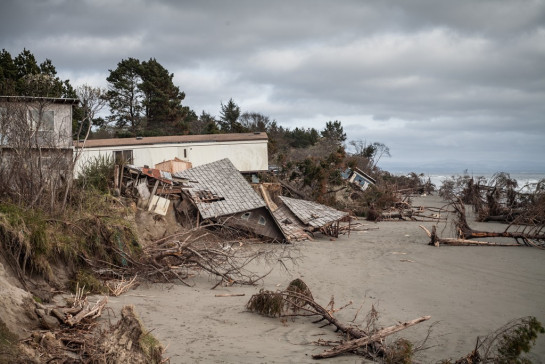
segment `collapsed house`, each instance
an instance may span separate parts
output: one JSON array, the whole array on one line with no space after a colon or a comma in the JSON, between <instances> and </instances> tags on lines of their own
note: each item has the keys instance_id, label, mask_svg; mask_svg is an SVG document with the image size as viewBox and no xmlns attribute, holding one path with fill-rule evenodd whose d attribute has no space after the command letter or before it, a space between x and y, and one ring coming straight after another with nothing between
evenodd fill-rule
<instances>
[{"instance_id":1,"label":"collapsed house","mask_svg":"<svg viewBox=\"0 0 545 364\"><path fill-rule=\"evenodd\" d=\"M201 223L207 220L249 232L278 241L284 241L288 240L269 210L264 201L251 187L234 165L228 158L192 168L174 174L175 177L188 179L190 187L183 189L183 201L189 201L198 211L197 219Z\"/></svg>"},{"instance_id":2,"label":"collapsed house","mask_svg":"<svg viewBox=\"0 0 545 364\"><path fill-rule=\"evenodd\" d=\"M264 186L269 184L257 184L255 190L228 158L173 173L162 170L128 165L124 167L122 181L116 182L121 188L120 192L138 198L138 207L160 215L166 215L171 207L180 215L198 225L217 224L279 242L289 242L310 239L313 232L320 232L330 236L338 237L340 221L349 218L349 214L317 203L280 196L271 197Z\"/></svg>"},{"instance_id":3,"label":"collapsed house","mask_svg":"<svg viewBox=\"0 0 545 364\"><path fill-rule=\"evenodd\" d=\"M370 186L376 184L376 180L358 168L350 169L352 168L348 168L341 173L341 177L349 182L358 186L363 190L365 190Z\"/></svg>"}]
</instances>

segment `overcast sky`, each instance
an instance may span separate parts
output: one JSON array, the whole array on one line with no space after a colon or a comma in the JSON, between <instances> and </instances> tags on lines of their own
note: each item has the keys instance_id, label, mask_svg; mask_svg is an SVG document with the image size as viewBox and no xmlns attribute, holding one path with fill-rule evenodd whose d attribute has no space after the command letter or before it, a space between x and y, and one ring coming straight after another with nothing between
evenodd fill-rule
<instances>
[{"instance_id":1,"label":"overcast sky","mask_svg":"<svg viewBox=\"0 0 545 364\"><path fill-rule=\"evenodd\" d=\"M145 60L153 57L174 74L175 84L186 93L185 104L199 114L203 111L219 116L220 104L232 98L244 112L259 112L287 127L314 127L321 130L328 120L341 120L349 140L379 141L390 147L392 157L380 161L379 166L392 171L411 170L428 173L441 167L451 171L524 171L545 172L545 1L470 1L406 0L398 1L242 0L190 1L85 0L2 0L0 15L0 46L15 56L25 48L33 52L39 62L51 58L62 79L69 79L74 87L83 83L105 87L109 69L115 69L118 62L129 57Z\"/></svg>"}]
</instances>

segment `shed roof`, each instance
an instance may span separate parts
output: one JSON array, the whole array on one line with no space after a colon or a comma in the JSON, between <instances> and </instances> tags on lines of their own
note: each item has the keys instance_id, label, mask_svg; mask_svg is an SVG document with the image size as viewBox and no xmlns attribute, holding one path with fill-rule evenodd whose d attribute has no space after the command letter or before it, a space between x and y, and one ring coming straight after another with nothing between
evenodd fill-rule
<instances>
[{"instance_id":1,"label":"shed roof","mask_svg":"<svg viewBox=\"0 0 545 364\"><path fill-rule=\"evenodd\" d=\"M215 142L244 141L269 140L266 132L256 132L254 133L242 133L220 134L190 135L163 136L151 137L125 138L99 139L90 139L85 142L85 148L102 147L129 146L138 145L168 144L179 143ZM74 146L79 147L83 144L78 141L74 141Z\"/></svg>"},{"instance_id":2,"label":"shed roof","mask_svg":"<svg viewBox=\"0 0 545 364\"><path fill-rule=\"evenodd\" d=\"M278 196L281 201L305 224L315 228L319 228L341 219L349 214L346 212L340 211L321 204L309 201L291 198L283 196Z\"/></svg>"},{"instance_id":3,"label":"shed roof","mask_svg":"<svg viewBox=\"0 0 545 364\"><path fill-rule=\"evenodd\" d=\"M228 158L199 166L186 170L175 173L174 177L188 178L191 182L191 187L187 190L190 194L203 219L225 216L266 206L263 200L252 188Z\"/></svg>"},{"instance_id":4,"label":"shed roof","mask_svg":"<svg viewBox=\"0 0 545 364\"><path fill-rule=\"evenodd\" d=\"M0 96L0 102L46 102L51 103L74 104L78 104L80 99L74 98L60 98L44 97L22 96Z\"/></svg>"}]
</instances>

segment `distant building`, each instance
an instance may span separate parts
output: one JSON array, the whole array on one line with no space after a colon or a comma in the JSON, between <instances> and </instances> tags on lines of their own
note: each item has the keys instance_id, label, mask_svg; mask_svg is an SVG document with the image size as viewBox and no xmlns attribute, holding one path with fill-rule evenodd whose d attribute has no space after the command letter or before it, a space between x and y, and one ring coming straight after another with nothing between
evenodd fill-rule
<instances>
[{"instance_id":1,"label":"distant building","mask_svg":"<svg viewBox=\"0 0 545 364\"><path fill-rule=\"evenodd\" d=\"M0 172L6 177L22 171L22 168L61 171L65 171L69 168L73 157L72 134L72 109L79 101L75 99L16 96L0 96Z\"/></svg>"},{"instance_id":2,"label":"distant building","mask_svg":"<svg viewBox=\"0 0 545 364\"><path fill-rule=\"evenodd\" d=\"M268 156L267 147L268 137L265 132L257 133L219 134L148 137L87 140L84 144L78 141L73 142L76 150L83 148L81 156L77 163L77 172L87 163L94 158L104 156L111 158L119 162L123 161L128 164L139 166L147 165L151 167L176 158L182 161L189 162L195 167L222 159L228 158L239 171L244 173L266 171L268 170Z\"/></svg>"},{"instance_id":3,"label":"distant building","mask_svg":"<svg viewBox=\"0 0 545 364\"><path fill-rule=\"evenodd\" d=\"M1 186L4 192L19 200L38 201L49 191L51 196L64 187L72 172L73 151L72 140L72 109L79 101L75 99L35 97L5 96L0 96L0 181L7 182Z\"/></svg>"},{"instance_id":4,"label":"distant building","mask_svg":"<svg viewBox=\"0 0 545 364\"><path fill-rule=\"evenodd\" d=\"M38 148L67 148L72 150L72 106L78 104L78 99L13 96L0 96L0 147L15 147L23 138L25 144Z\"/></svg>"},{"instance_id":5,"label":"distant building","mask_svg":"<svg viewBox=\"0 0 545 364\"><path fill-rule=\"evenodd\" d=\"M352 169L348 168L343 172L341 174L342 178L358 186L363 190L367 189L371 185L376 185L376 180L361 170L357 168Z\"/></svg>"}]
</instances>

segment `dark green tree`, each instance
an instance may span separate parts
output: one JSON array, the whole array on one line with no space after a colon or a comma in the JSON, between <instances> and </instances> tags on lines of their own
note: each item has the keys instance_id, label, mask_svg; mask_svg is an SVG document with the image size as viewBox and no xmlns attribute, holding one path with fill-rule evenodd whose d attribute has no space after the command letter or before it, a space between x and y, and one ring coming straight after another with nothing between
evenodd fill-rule
<instances>
[{"instance_id":1,"label":"dark green tree","mask_svg":"<svg viewBox=\"0 0 545 364\"><path fill-rule=\"evenodd\" d=\"M18 55L13 60L10 54L4 48L0 54L0 89L1 95L22 96L52 97L59 98L76 98L75 92L68 80L62 80L57 77L57 72L51 60L47 59L39 65L36 60L34 55L29 50L25 49Z\"/></svg>"},{"instance_id":2,"label":"dark green tree","mask_svg":"<svg viewBox=\"0 0 545 364\"><path fill-rule=\"evenodd\" d=\"M191 134L217 134L221 133L217 125L217 121L213 116L203 110L201 114L195 121L191 122Z\"/></svg>"},{"instance_id":3,"label":"dark green tree","mask_svg":"<svg viewBox=\"0 0 545 364\"><path fill-rule=\"evenodd\" d=\"M134 58L128 58L119 62L115 70L109 70L110 74L107 78L108 84L108 88L107 97L111 114L109 117L109 122L114 122L116 127L121 128L128 127L132 132L136 132L141 123L143 114L143 105L144 95L140 88L142 66L139 60Z\"/></svg>"},{"instance_id":4,"label":"dark green tree","mask_svg":"<svg viewBox=\"0 0 545 364\"><path fill-rule=\"evenodd\" d=\"M181 102L185 98L185 94L173 83L173 74L168 72L154 57L148 61L142 62L140 75L142 80L139 87L143 94L143 104L148 130L158 130L166 134L177 131L182 125L182 120L188 116L189 110L183 108Z\"/></svg>"},{"instance_id":5,"label":"dark green tree","mask_svg":"<svg viewBox=\"0 0 545 364\"><path fill-rule=\"evenodd\" d=\"M231 98L226 105L221 102L220 120L218 121L220 128L223 133L240 133L247 132L247 129L244 128L238 120L241 114L240 108Z\"/></svg>"},{"instance_id":6,"label":"dark green tree","mask_svg":"<svg viewBox=\"0 0 545 364\"><path fill-rule=\"evenodd\" d=\"M287 131L286 136L288 138L290 146L296 148L306 148L312 146L316 144L319 138L319 132L314 128L310 128L306 129L296 127L293 131Z\"/></svg>"},{"instance_id":7,"label":"dark green tree","mask_svg":"<svg viewBox=\"0 0 545 364\"><path fill-rule=\"evenodd\" d=\"M20 54L15 57L14 62L17 69L17 78L20 79L28 75L35 75L41 73L37 62L34 56L30 51L25 48Z\"/></svg>"},{"instance_id":8,"label":"dark green tree","mask_svg":"<svg viewBox=\"0 0 545 364\"><path fill-rule=\"evenodd\" d=\"M109 84L109 90L107 94L111 114L108 120L116 125L118 135L133 135L137 133L141 135L162 135L185 134L189 133L189 126L191 122L198 119L197 115L188 107L181 104L186 95L173 83L174 75L153 58L148 61L141 62L134 58L129 58L118 63L118 67L114 70L110 70L110 74L107 80Z\"/></svg>"},{"instance_id":9,"label":"dark green tree","mask_svg":"<svg viewBox=\"0 0 545 364\"><path fill-rule=\"evenodd\" d=\"M18 71L13 59L12 58L10 53L4 49L0 53L0 95L15 95L16 91L18 75Z\"/></svg>"},{"instance_id":10,"label":"dark green tree","mask_svg":"<svg viewBox=\"0 0 545 364\"><path fill-rule=\"evenodd\" d=\"M321 132L321 136L326 139L327 139L335 144L340 145L346 140L346 134L343 129L342 125L340 121L334 120L336 121L327 121L325 128Z\"/></svg>"}]
</instances>

